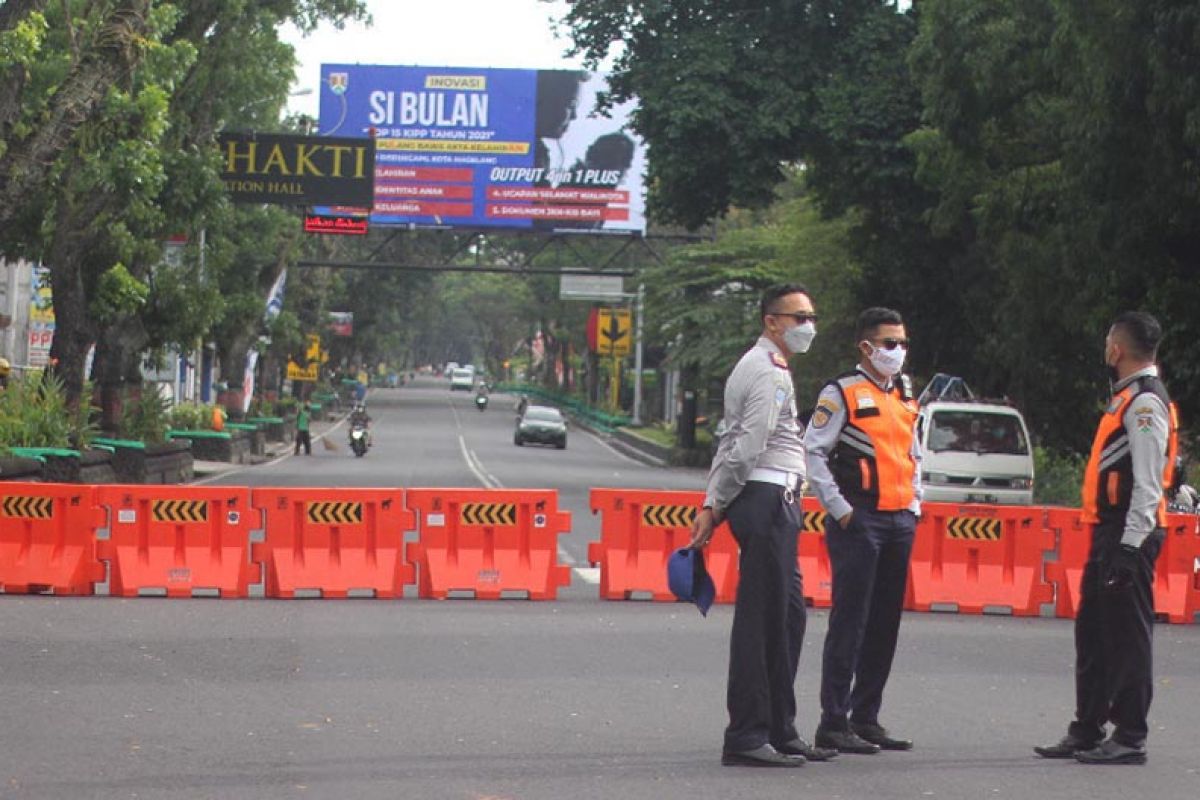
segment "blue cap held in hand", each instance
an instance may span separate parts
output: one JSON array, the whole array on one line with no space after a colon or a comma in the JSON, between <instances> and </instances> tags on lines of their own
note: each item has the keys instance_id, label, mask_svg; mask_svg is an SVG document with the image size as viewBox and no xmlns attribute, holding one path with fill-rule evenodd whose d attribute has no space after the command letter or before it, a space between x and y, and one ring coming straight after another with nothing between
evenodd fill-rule
<instances>
[{"instance_id":1,"label":"blue cap held in hand","mask_svg":"<svg viewBox=\"0 0 1200 800\"><path fill-rule=\"evenodd\" d=\"M679 600L693 602L705 617L715 599L716 592L714 583L707 571L702 551L698 549L681 548L670 555L667 566L669 588Z\"/></svg>"}]
</instances>

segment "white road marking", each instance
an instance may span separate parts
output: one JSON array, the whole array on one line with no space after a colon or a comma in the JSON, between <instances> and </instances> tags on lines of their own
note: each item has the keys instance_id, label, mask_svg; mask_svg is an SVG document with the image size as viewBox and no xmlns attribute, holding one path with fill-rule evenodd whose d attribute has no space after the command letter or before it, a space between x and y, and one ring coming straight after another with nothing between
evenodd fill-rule
<instances>
[{"instance_id":1,"label":"white road marking","mask_svg":"<svg viewBox=\"0 0 1200 800\"><path fill-rule=\"evenodd\" d=\"M634 465L644 467L650 466L620 451L613 447L590 430L580 428L584 433L610 452L622 459Z\"/></svg>"},{"instance_id":2,"label":"white road marking","mask_svg":"<svg viewBox=\"0 0 1200 800\"><path fill-rule=\"evenodd\" d=\"M575 567L572 571L586 583L594 585L598 584L600 579L600 568L589 568Z\"/></svg>"}]
</instances>

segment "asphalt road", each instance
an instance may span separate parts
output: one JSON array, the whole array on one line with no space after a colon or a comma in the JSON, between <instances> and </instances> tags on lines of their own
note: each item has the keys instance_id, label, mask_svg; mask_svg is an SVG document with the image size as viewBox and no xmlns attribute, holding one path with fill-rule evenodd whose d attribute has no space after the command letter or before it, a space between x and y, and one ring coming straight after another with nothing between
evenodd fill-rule
<instances>
[{"instance_id":1,"label":"asphalt road","mask_svg":"<svg viewBox=\"0 0 1200 800\"><path fill-rule=\"evenodd\" d=\"M918 741L913 752L852 757L782 772L723 767L718 763L731 606L718 606L705 620L690 606L641 602L601 602L581 575L558 601L178 600L0 596L0 798L430 798L456 800L815 798L1194 798L1200 795L1200 626L1161 626L1156 633L1157 691L1147 767L1103 768L1038 760L1029 747L1059 737L1072 707L1072 628L1067 620L906 614L883 722ZM576 523L562 547L578 563L599 527L586 509L587 488L600 485L697 489L702 473L650 468L629 461L575 428L567 450L513 447L508 399L498 396L483 415L471 409L468 396L428 384L373 396L377 446L362 460L349 455L341 428L330 435L341 446L224 476L220 482L259 485L529 486L558 488ZM813 610L797 689L804 733L815 725L820 651L827 615Z\"/></svg>"}]
</instances>

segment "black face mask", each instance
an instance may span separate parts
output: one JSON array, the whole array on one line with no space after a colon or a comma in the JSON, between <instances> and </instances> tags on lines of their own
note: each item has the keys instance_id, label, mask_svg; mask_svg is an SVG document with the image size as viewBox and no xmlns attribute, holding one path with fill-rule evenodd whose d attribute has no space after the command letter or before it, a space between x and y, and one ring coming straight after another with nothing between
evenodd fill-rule
<instances>
[{"instance_id":1,"label":"black face mask","mask_svg":"<svg viewBox=\"0 0 1200 800\"><path fill-rule=\"evenodd\" d=\"M1117 367L1109 364L1107 360L1107 353L1103 354L1105 370L1109 378L1110 386L1115 385L1119 379L1119 373Z\"/></svg>"}]
</instances>

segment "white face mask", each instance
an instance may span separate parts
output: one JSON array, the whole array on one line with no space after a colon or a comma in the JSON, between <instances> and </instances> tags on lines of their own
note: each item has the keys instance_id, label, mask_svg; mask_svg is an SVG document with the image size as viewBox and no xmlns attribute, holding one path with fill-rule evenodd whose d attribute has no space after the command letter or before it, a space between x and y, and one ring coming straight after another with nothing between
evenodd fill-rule
<instances>
[{"instance_id":1,"label":"white face mask","mask_svg":"<svg viewBox=\"0 0 1200 800\"><path fill-rule=\"evenodd\" d=\"M816 334L815 323L807 322L788 329L783 333L783 341L790 352L794 354L807 353Z\"/></svg>"},{"instance_id":2,"label":"white face mask","mask_svg":"<svg viewBox=\"0 0 1200 800\"><path fill-rule=\"evenodd\" d=\"M881 375L891 377L901 372L906 358L907 348L899 346L891 350L875 347L868 342L867 344L873 347L873 351L869 356L870 363Z\"/></svg>"}]
</instances>

